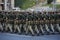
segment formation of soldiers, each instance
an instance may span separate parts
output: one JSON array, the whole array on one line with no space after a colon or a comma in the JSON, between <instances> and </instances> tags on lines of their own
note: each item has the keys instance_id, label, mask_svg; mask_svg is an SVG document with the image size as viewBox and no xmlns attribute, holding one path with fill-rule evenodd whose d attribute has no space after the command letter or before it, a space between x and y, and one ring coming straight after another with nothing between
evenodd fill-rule
<instances>
[{"instance_id":1,"label":"formation of soldiers","mask_svg":"<svg viewBox=\"0 0 60 40\"><path fill-rule=\"evenodd\" d=\"M39 13L32 12L34 13L26 12L0 12L0 32L7 32L14 33L23 34L32 35L36 35L49 34L59 34L60 32L60 14L52 12L46 13L45 11L44 13L38 12Z\"/></svg>"}]
</instances>

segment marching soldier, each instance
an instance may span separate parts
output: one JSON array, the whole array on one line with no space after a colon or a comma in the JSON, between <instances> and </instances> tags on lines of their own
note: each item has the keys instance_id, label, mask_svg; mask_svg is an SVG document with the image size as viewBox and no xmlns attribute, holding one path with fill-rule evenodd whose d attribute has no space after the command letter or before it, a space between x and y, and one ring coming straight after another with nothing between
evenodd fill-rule
<instances>
[{"instance_id":1,"label":"marching soldier","mask_svg":"<svg viewBox=\"0 0 60 40\"><path fill-rule=\"evenodd\" d=\"M4 14L0 13L0 30L3 31L3 24L2 26L3 20L3 15Z\"/></svg>"},{"instance_id":2,"label":"marching soldier","mask_svg":"<svg viewBox=\"0 0 60 40\"><path fill-rule=\"evenodd\" d=\"M27 29L28 25L26 24L23 25L23 30L24 30L26 34L28 34L28 30ZM27 23L27 22L26 21L26 23Z\"/></svg>"},{"instance_id":3,"label":"marching soldier","mask_svg":"<svg viewBox=\"0 0 60 40\"><path fill-rule=\"evenodd\" d=\"M3 27L1 23L0 24L0 30L3 31Z\"/></svg>"},{"instance_id":4,"label":"marching soldier","mask_svg":"<svg viewBox=\"0 0 60 40\"><path fill-rule=\"evenodd\" d=\"M8 27L11 33L12 31L12 24L11 24L8 22L12 20L8 19L8 15L6 18L5 30L6 31L8 31Z\"/></svg>"},{"instance_id":5,"label":"marching soldier","mask_svg":"<svg viewBox=\"0 0 60 40\"><path fill-rule=\"evenodd\" d=\"M43 35L45 32L42 25L40 23L40 29Z\"/></svg>"},{"instance_id":6,"label":"marching soldier","mask_svg":"<svg viewBox=\"0 0 60 40\"><path fill-rule=\"evenodd\" d=\"M51 29L53 33L55 32L53 24L50 24Z\"/></svg>"},{"instance_id":7,"label":"marching soldier","mask_svg":"<svg viewBox=\"0 0 60 40\"><path fill-rule=\"evenodd\" d=\"M38 35L39 31L38 28L37 24L38 26L38 21L36 21L35 25L34 23L34 28Z\"/></svg>"},{"instance_id":8,"label":"marching soldier","mask_svg":"<svg viewBox=\"0 0 60 40\"><path fill-rule=\"evenodd\" d=\"M10 32L14 31L12 29L12 24L6 23L5 31L6 30L7 32L9 27Z\"/></svg>"},{"instance_id":9,"label":"marching soldier","mask_svg":"<svg viewBox=\"0 0 60 40\"><path fill-rule=\"evenodd\" d=\"M30 20L29 22L27 18L26 20L26 24L25 27L26 35L29 31L33 34L31 35L34 35L34 32L31 25L30 24Z\"/></svg>"},{"instance_id":10,"label":"marching soldier","mask_svg":"<svg viewBox=\"0 0 60 40\"><path fill-rule=\"evenodd\" d=\"M30 21L28 21L29 24L27 28L28 28L27 32L29 30L32 34L33 36L34 34L34 32L31 25L30 26Z\"/></svg>"},{"instance_id":11,"label":"marching soldier","mask_svg":"<svg viewBox=\"0 0 60 40\"><path fill-rule=\"evenodd\" d=\"M50 29L49 29L47 24L45 24L45 28L47 32L50 32Z\"/></svg>"},{"instance_id":12,"label":"marching soldier","mask_svg":"<svg viewBox=\"0 0 60 40\"><path fill-rule=\"evenodd\" d=\"M59 24L55 24L58 26L56 26L58 31L60 32L60 28Z\"/></svg>"},{"instance_id":13,"label":"marching soldier","mask_svg":"<svg viewBox=\"0 0 60 40\"><path fill-rule=\"evenodd\" d=\"M17 29L18 33L21 33L21 31L18 25L18 19L17 21L18 17L16 17L16 19L14 21L14 31L15 33Z\"/></svg>"}]
</instances>

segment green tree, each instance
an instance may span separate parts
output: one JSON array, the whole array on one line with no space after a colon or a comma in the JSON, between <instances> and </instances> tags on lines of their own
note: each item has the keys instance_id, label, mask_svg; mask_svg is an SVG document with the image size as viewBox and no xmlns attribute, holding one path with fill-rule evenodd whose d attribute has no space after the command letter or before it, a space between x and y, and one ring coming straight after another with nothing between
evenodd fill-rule
<instances>
[{"instance_id":1,"label":"green tree","mask_svg":"<svg viewBox=\"0 0 60 40\"><path fill-rule=\"evenodd\" d=\"M47 0L47 4L52 4L50 3L54 1L52 0Z\"/></svg>"},{"instance_id":2,"label":"green tree","mask_svg":"<svg viewBox=\"0 0 60 40\"><path fill-rule=\"evenodd\" d=\"M19 6L21 9L25 9L31 7L36 4L36 1L34 0L15 0L15 6Z\"/></svg>"}]
</instances>

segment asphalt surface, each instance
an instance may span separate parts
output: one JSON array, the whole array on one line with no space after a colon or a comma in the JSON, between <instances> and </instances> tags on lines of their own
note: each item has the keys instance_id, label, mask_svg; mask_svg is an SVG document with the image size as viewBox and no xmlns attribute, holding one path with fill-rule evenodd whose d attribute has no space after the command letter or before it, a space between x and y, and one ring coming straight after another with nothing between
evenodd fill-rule
<instances>
[{"instance_id":1,"label":"asphalt surface","mask_svg":"<svg viewBox=\"0 0 60 40\"><path fill-rule=\"evenodd\" d=\"M36 36L32 36L20 35L14 34L4 33L0 33L0 40L60 40L60 35L48 35Z\"/></svg>"}]
</instances>

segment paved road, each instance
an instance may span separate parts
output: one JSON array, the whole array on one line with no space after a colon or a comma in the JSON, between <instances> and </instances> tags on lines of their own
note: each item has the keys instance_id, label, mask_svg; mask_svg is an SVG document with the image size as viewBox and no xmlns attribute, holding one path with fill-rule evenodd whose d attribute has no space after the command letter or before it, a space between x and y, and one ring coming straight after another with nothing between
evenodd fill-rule
<instances>
[{"instance_id":1,"label":"paved road","mask_svg":"<svg viewBox=\"0 0 60 40\"><path fill-rule=\"evenodd\" d=\"M60 40L60 35L50 35L38 36L30 36L20 35L12 34L4 33L0 33L0 40Z\"/></svg>"}]
</instances>

